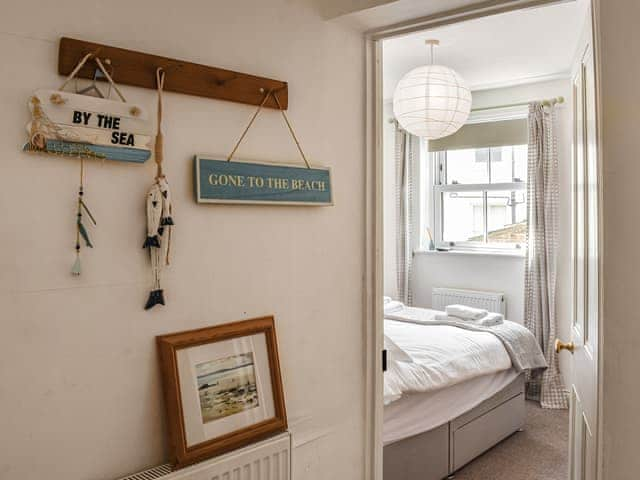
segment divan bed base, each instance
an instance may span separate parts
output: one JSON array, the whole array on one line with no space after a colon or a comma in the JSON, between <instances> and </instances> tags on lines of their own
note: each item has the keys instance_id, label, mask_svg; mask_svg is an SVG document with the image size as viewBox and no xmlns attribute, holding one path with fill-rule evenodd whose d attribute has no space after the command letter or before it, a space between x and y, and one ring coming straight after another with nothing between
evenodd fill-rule
<instances>
[{"instance_id":1,"label":"divan bed base","mask_svg":"<svg viewBox=\"0 0 640 480\"><path fill-rule=\"evenodd\" d=\"M441 480L450 476L465 465L504 439L523 428L525 423L525 414L524 375L519 375L516 379L499 392L476 407L446 424L429 431L386 445L383 452L383 480Z\"/></svg>"}]
</instances>

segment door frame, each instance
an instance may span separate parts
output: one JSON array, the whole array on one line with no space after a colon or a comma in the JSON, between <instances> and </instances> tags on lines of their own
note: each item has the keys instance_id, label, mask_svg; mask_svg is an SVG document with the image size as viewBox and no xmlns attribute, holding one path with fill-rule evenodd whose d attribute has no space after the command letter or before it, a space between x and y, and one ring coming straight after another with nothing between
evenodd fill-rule
<instances>
[{"instance_id":1,"label":"door frame","mask_svg":"<svg viewBox=\"0 0 640 480\"><path fill-rule=\"evenodd\" d=\"M383 480L382 474L383 378L380 374L382 365L381 354L383 347L383 193L382 177L383 157L382 145L383 131L382 62L382 40L405 35L414 32L512 11L567 2L573 0L487 0L470 6L458 8L365 32L365 210L365 275L364 279L365 391L365 480ZM602 454L603 450L602 433L602 379L603 351L602 347L603 325L603 259L604 232L602 227L603 195L601 66L600 61L601 36L599 23L600 13L600 0L589 0L591 5L595 73L596 125L598 177L599 291L598 345L597 453L596 480L602 479Z\"/></svg>"}]
</instances>

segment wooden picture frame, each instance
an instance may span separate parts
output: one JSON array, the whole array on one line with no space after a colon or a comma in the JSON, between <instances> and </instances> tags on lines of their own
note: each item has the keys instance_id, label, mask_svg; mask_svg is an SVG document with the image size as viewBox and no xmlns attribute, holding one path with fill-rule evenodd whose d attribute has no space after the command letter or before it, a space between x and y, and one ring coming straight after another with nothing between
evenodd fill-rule
<instances>
[{"instance_id":1,"label":"wooden picture frame","mask_svg":"<svg viewBox=\"0 0 640 480\"><path fill-rule=\"evenodd\" d=\"M178 468L243 447L287 429L286 411L279 362L274 316L267 316L222 325L157 336L164 388L172 462ZM219 434L215 434L216 429L230 429ZM262 414L266 417L250 423ZM252 348L250 354L244 351Z\"/></svg>"}]
</instances>

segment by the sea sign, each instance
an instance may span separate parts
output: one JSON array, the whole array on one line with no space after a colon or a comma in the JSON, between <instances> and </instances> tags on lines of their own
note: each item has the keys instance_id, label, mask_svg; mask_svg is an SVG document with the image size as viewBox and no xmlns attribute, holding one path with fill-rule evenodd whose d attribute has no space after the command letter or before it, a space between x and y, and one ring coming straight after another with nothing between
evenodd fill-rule
<instances>
[{"instance_id":1,"label":"by the sea sign","mask_svg":"<svg viewBox=\"0 0 640 480\"><path fill-rule=\"evenodd\" d=\"M309 168L304 165L296 165L241 161L229 161L211 156L199 155L195 157L195 182L196 200L201 203L258 204L281 205L311 205L324 206L333 205L330 168L314 167Z\"/></svg>"},{"instance_id":2,"label":"by the sea sign","mask_svg":"<svg viewBox=\"0 0 640 480\"><path fill-rule=\"evenodd\" d=\"M150 157L153 144L153 131L148 111L140 105L54 90L37 90L28 103L33 117L27 126L29 142L24 149L72 156L77 155L123 161L142 163Z\"/></svg>"}]
</instances>

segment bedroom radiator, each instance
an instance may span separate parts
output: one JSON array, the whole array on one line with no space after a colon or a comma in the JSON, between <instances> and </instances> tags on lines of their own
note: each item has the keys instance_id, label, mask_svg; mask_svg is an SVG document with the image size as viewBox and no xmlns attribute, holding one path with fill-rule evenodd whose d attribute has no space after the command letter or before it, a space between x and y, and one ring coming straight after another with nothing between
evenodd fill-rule
<instances>
[{"instance_id":1,"label":"bedroom radiator","mask_svg":"<svg viewBox=\"0 0 640 480\"><path fill-rule=\"evenodd\" d=\"M459 304L477 308L481 308L493 312L506 314L506 303L503 293L478 291L461 289L439 288L433 288L432 293L432 308L436 310L444 310L446 306L454 304Z\"/></svg>"},{"instance_id":2,"label":"bedroom radiator","mask_svg":"<svg viewBox=\"0 0 640 480\"><path fill-rule=\"evenodd\" d=\"M119 480L271 480L290 480L291 461L290 456L291 449L290 434L284 433L273 438L210 460L206 461L172 472L170 465L166 464L125 477Z\"/></svg>"}]
</instances>

